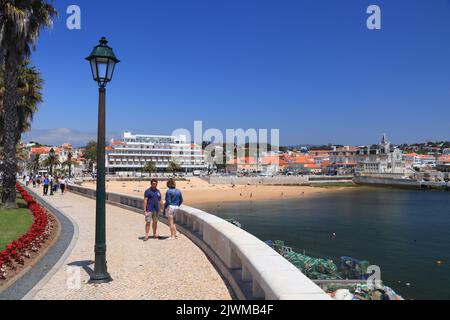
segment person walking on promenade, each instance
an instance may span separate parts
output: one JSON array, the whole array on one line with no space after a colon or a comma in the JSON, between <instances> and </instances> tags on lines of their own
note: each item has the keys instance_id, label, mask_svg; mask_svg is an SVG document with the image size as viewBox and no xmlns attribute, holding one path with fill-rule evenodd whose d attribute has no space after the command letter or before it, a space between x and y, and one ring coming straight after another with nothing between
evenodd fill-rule
<instances>
[{"instance_id":1,"label":"person walking on promenade","mask_svg":"<svg viewBox=\"0 0 450 320\"><path fill-rule=\"evenodd\" d=\"M61 194L64 195L66 189L66 185L67 181L65 177L62 177L60 180L60 182Z\"/></svg>"},{"instance_id":2,"label":"person walking on promenade","mask_svg":"<svg viewBox=\"0 0 450 320\"><path fill-rule=\"evenodd\" d=\"M30 176L27 175L25 179L25 183L28 188L30 181Z\"/></svg>"},{"instance_id":3,"label":"person walking on promenade","mask_svg":"<svg viewBox=\"0 0 450 320\"><path fill-rule=\"evenodd\" d=\"M53 186L52 189L53 190L54 190L53 181L54 181L54 177L52 175L48 175L49 182L49 186Z\"/></svg>"},{"instance_id":4,"label":"person walking on promenade","mask_svg":"<svg viewBox=\"0 0 450 320\"><path fill-rule=\"evenodd\" d=\"M149 241L149 236L151 223L153 222L153 238L156 239L158 238L157 234L158 216L162 210L163 206L162 198L160 190L157 189L158 184L158 180L152 179L151 183L151 187L145 191L144 198L144 212L146 225L145 229L146 235L144 241Z\"/></svg>"},{"instance_id":5,"label":"person walking on promenade","mask_svg":"<svg viewBox=\"0 0 450 320\"><path fill-rule=\"evenodd\" d=\"M54 180L53 186L54 190L53 190L55 193L58 192L59 188L59 178L60 177L56 176L55 175Z\"/></svg>"},{"instance_id":6,"label":"person walking on promenade","mask_svg":"<svg viewBox=\"0 0 450 320\"><path fill-rule=\"evenodd\" d=\"M43 195L46 196L48 195L48 192L50 181L48 177L49 176L45 176L43 182Z\"/></svg>"},{"instance_id":7,"label":"person walking on promenade","mask_svg":"<svg viewBox=\"0 0 450 320\"><path fill-rule=\"evenodd\" d=\"M178 189L176 189L176 183L174 179L170 179L167 183L168 191L166 192L165 203L164 210L165 208L165 214L168 219L170 229L171 233L169 240L173 240L178 238L176 226L174 221L176 214L183 202L183 197L181 191Z\"/></svg>"}]
</instances>

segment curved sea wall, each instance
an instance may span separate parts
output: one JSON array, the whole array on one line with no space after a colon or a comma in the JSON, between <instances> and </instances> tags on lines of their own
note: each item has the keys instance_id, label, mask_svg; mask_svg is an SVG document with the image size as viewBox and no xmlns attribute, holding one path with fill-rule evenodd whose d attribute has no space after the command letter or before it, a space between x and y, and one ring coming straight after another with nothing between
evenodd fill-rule
<instances>
[{"instance_id":1,"label":"curved sea wall","mask_svg":"<svg viewBox=\"0 0 450 320\"><path fill-rule=\"evenodd\" d=\"M405 188L420 189L422 184L418 181L409 180L405 179L386 178L373 176L362 176L360 177L355 177L353 180L355 184L359 185L363 185L387 187L396 187Z\"/></svg>"},{"instance_id":2,"label":"curved sea wall","mask_svg":"<svg viewBox=\"0 0 450 320\"><path fill-rule=\"evenodd\" d=\"M354 177L354 183L358 185L363 185L381 187L408 188L406 189L429 189L446 190L450 191L450 182L440 182L426 181L422 181L403 179L398 179L367 176L360 177Z\"/></svg>"},{"instance_id":3,"label":"curved sea wall","mask_svg":"<svg viewBox=\"0 0 450 320\"><path fill-rule=\"evenodd\" d=\"M245 231L222 219L200 210L183 205L176 219L182 232L192 241L201 248L227 281L238 299L245 300L331 300L329 296L318 286L293 265L262 241ZM121 194L107 193L106 199L108 203L142 214L143 208L143 199L136 197ZM96 190L70 185L69 190L75 193L91 198L95 198Z\"/></svg>"}]
</instances>

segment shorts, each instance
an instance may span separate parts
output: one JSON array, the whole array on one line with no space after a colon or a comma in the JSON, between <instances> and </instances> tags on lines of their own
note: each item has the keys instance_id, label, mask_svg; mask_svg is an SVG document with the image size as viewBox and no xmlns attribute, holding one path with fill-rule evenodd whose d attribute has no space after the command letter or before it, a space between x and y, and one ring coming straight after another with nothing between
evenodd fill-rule
<instances>
[{"instance_id":1,"label":"shorts","mask_svg":"<svg viewBox=\"0 0 450 320\"><path fill-rule=\"evenodd\" d=\"M178 211L180 207L178 206L169 206L166 210L166 217L175 217L177 212Z\"/></svg>"},{"instance_id":2,"label":"shorts","mask_svg":"<svg viewBox=\"0 0 450 320\"><path fill-rule=\"evenodd\" d=\"M147 223L156 222L158 221L158 217L159 213L157 212L151 212L153 213L149 213L146 217L145 215L145 222Z\"/></svg>"}]
</instances>

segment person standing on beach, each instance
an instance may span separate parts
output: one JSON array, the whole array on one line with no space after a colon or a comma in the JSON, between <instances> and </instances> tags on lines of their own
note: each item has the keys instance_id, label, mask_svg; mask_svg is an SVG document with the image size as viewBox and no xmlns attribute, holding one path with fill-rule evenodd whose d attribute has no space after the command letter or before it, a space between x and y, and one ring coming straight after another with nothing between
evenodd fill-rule
<instances>
[{"instance_id":1,"label":"person standing on beach","mask_svg":"<svg viewBox=\"0 0 450 320\"><path fill-rule=\"evenodd\" d=\"M170 179L167 183L168 191L166 192L165 203L165 214L168 219L170 229L171 233L169 240L173 240L178 238L177 231L174 219L179 209L183 202L183 197L181 191L178 189L176 189L176 183L174 179Z\"/></svg>"},{"instance_id":2,"label":"person standing on beach","mask_svg":"<svg viewBox=\"0 0 450 320\"><path fill-rule=\"evenodd\" d=\"M146 225L145 230L146 234L144 242L149 240L150 226L153 220L153 238L157 240L157 232L158 216L161 211L163 207L161 192L157 189L158 181L154 178L151 182L151 187L145 191L144 198L144 212Z\"/></svg>"}]
</instances>

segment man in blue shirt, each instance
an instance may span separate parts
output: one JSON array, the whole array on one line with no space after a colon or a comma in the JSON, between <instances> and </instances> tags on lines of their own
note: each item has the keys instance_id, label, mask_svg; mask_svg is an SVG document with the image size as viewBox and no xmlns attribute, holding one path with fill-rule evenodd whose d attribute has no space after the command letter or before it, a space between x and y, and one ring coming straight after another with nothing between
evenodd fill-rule
<instances>
[{"instance_id":1,"label":"man in blue shirt","mask_svg":"<svg viewBox=\"0 0 450 320\"><path fill-rule=\"evenodd\" d=\"M158 182L155 178L151 182L151 188L145 191L144 200L144 210L146 226L145 230L146 232L146 236L144 241L148 241L149 237L150 229L151 222L153 221L153 238L156 239L158 238L157 234L158 214L162 211L163 205L161 193L157 188Z\"/></svg>"},{"instance_id":2,"label":"man in blue shirt","mask_svg":"<svg viewBox=\"0 0 450 320\"><path fill-rule=\"evenodd\" d=\"M48 195L49 184L50 182L48 176L45 176L43 183L43 195L46 196Z\"/></svg>"}]
</instances>

